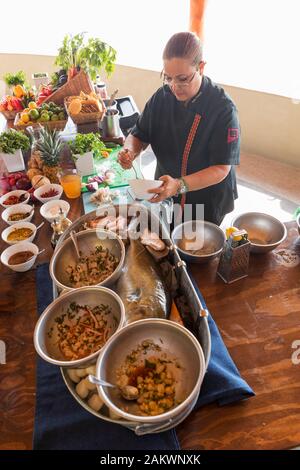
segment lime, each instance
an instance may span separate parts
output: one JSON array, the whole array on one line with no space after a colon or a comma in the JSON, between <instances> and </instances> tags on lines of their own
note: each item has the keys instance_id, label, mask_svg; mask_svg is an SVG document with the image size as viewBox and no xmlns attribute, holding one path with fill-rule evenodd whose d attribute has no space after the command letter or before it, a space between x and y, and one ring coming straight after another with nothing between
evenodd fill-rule
<instances>
[{"instance_id":1,"label":"lime","mask_svg":"<svg viewBox=\"0 0 300 470\"><path fill-rule=\"evenodd\" d=\"M41 119L44 123L45 122L50 120L50 117L47 111L43 111L41 115Z\"/></svg>"},{"instance_id":2,"label":"lime","mask_svg":"<svg viewBox=\"0 0 300 470\"><path fill-rule=\"evenodd\" d=\"M57 121L58 119L58 115L57 114L53 114L51 117L51 121Z\"/></svg>"},{"instance_id":3,"label":"lime","mask_svg":"<svg viewBox=\"0 0 300 470\"><path fill-rule=\"evenodd\" d=\"M34 121L38 119L40 115L39 114L38 110L36 109L31 109L29 112L30 119Z\"/></svg>"}]
</instances>

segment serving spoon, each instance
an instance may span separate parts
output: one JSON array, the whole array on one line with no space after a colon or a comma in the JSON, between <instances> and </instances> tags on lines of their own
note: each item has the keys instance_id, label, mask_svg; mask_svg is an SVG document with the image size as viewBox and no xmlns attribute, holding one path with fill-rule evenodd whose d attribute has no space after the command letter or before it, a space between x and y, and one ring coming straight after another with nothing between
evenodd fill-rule
<instances>
[{"instance_id":1,"label":"serving spoon","mask_svg":"<svg viewBox=\"0 0 300 470\"><path fill-rule=\"evenodd\" d=\"M80 256L80 252L77 241L76 233L73 229L70 234L70 236L74 245L75 249L78 259L80 259L81 255Z\"/></svg>"},{"instance_id":2,"label":"serving spoon","mask_svg":"<svg viewBox=\"0 0 300 470\"><path fill-rule=\"evenodd\" d=\"M123 386L121 387L117 385L112 384L103 380L99 379L92 375L89 375L88 378L90 382L96 385L107 386L107 387L116 388L120 390L122 396L127 400L136 400L139 396L139 391L136 387L128 385Z\"/></svg>"}]
</instances>

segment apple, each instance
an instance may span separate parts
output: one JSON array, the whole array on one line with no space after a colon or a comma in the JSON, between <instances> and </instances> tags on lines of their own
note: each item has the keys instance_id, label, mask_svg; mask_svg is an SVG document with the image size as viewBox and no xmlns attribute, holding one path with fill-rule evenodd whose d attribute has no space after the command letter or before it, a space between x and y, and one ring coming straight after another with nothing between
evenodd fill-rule
<instances>
[{"instance_id":1,"label":"apple","mask_svg":"<svg viewBox=\"0 0 300 470\"><path fill-rule=\"evenodd\" d=\"M31 184L28 178L26 177L20 177L16 182L16 188L22 190L27 190L31 188Z\"/></svg>"}]
</instances>

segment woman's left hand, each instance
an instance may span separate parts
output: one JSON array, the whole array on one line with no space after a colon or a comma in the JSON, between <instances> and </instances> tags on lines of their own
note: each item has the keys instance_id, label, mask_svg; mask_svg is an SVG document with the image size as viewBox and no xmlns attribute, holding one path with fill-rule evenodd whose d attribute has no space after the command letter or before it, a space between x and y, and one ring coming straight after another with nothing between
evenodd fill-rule
<instances>
[{"instance_id":1,"label":"woman's left hand","mask_svg":"<svg viewBox=\"0 0 300 470\"><path fill-rule=\"evenodd\" d=\"M155 195L154 197L149 200L149 202L157 203L162 201L167 198L174 196L177 192L179 188L179 183L178 179L173 178L169 175L165 175L159 178L159 180L164 182L163 183L159 188L156 188L148 190L149 193L154 193Z\"/></svg>"}]
</instances>

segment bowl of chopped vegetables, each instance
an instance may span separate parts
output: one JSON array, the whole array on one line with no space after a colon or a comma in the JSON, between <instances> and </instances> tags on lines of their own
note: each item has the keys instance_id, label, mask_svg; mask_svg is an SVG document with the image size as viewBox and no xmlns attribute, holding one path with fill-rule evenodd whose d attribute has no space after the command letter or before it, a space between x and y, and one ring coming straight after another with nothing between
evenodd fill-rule
<instances>
[{"instance_id":1,"label":"bowl of chopped vegetables","mask_svg":"<svg viewBox=\"0 0 300 470\"><path fill-rule=\"evenodd\" d=\"M44 311L37 322L34 333L34 343L36 351L45 361L61 367L76 368L86 367L96 362L97 356L106 343L124 324L125 316L124 306L119 296L113 291L104 287L83 287L62 295L52 302Z\"/></svg>"},{"instance_id":2,"label":"bowl of chopped vegetables","mask_svg":"<svg viewBox=\"0 0 300 470\"><path fill-rule=\"evenodd\" d=\"M145 424L157 424L159 430L162 423L170 423L182 414L186 417L192 409L199 394L206 368L203 352L199 343L193 334L183 326L169 320L150 318L136 321L125 326L109 340L98 358L96 366L96 378L116 385L115 389L104 385L96 385L100 397L104 402L115 414L124 419ZM125 387L131 387L132 397L126 399L122 393Z\"/></svg>"},{"instance_id":3,"label":"bowl of chopped vegetables","mask_svg":"<svg viewBox=\"0 0 300 470\"><path fill-rule=\"evenodd\" d=\"M50 262L50 274L57 287L62 290L67 290L76 289L80 287L97 285L98 286L110 286L115 283L121 274L125 258L125 247L121 238L115 233L107 230L99 229L92 229L79 232L76 235L80 255L78 258L74 244L71 238L67 238L64 242L57 247Z\"/></svg>"}]
</instances>

